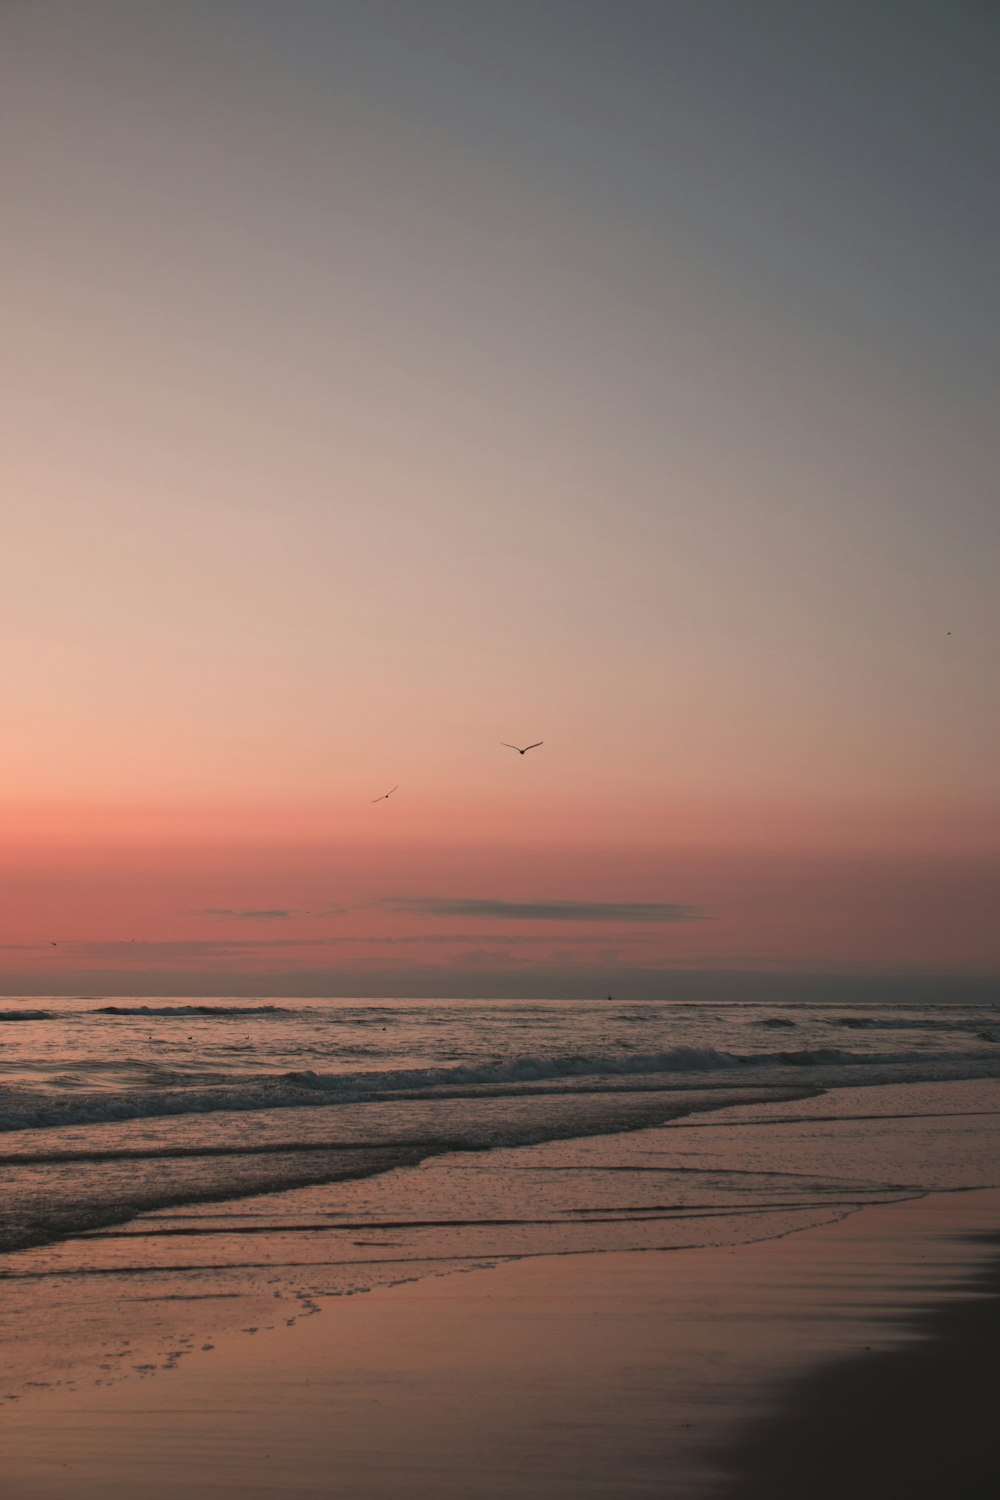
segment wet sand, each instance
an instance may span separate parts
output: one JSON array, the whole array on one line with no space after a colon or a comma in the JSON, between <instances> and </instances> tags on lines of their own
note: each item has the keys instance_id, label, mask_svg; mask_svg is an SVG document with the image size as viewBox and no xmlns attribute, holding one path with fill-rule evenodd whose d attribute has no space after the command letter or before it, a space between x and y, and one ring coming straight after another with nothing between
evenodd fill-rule
<instances>
[{"instance_id":1,"label":"wet sand","mask_svg":"<svg viewBox=\"0 0 1000 1500\"><path fill-rule=\"evenodd\" d=\"M765 1500L802 1493L803 1475L809 1475L808 1494L815 1500L902 1495L914 1500L995 1500L1000 1493L1000 1431L996 1419L1000 1388L1000 1263L997 1259L974 1278L972 1296L926 1309L910 1321L918 1341L825 1365L788 1384L775 1413L739 1436L726 1457L734 1481L723 1490L726 1500ZM1000 1255L999 1235L993 1245Z\"/></svg>"},{"instance_id":2,"label":"wet sand","mask_svg":"<svg viewBox=\"0 0 1000 1500\"><path fill-rule=\"evenodd\" d=\"M225 1335L175 1368L109 1386L33 1392L0 1414L0 1482L9 1500L233 1500L242 1497L366 1500L468 1500L472 1497L717 1497L732 1500L831 1494L978 1497L1000 1493L1000 1453L990 1437L997 1394L997 1235L1000 1230L1000 1191L989 1189L868 1208L832 1225L740 1248L541 1257L329 1300L320 1316L274 1331Z\"/></svg>"}]
</instances>

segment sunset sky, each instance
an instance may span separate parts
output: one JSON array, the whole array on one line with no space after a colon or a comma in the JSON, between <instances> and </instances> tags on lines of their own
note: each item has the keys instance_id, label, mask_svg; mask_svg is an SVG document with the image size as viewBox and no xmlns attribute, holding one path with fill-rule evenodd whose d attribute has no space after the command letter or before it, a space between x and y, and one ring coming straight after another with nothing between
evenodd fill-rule
<instances>
[{"instance_id":1,"label":"sunset sky","mask_svg":"<svg viewBox=\"0 0 1000 1500\"><path fill-rule=\"evenodd\" d=\"M976 0L492 0L15 0L0 6L0 187L4 209L2 664L0 986L6 993L705 994L745 976L1000 976L999 496L1000 10ZM499 743L545 741L523 757Z\"/></svg>"}]
</instances>

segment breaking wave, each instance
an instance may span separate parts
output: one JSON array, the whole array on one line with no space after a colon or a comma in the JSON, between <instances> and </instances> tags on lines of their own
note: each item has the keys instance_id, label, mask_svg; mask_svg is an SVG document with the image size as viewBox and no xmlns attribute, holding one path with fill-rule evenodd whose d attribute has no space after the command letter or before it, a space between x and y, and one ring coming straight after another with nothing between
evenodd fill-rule
<instances>
[{"instance_id":1,"label":"breaking wave","mask_svg":"<svg viewBox=\"0 0 1000 1500\"><path fill-rule=\"evenodd\" d=\"M300 1070L200 1085L64 1094L17 1085L0 1087L0 1131L119 1122L144 1118L229 1111L258 1111L399 1098L455 1097L457 1093L560 1091L576 1082L580 1092L601 1091L601 1080L634 1080L633 1088L671 1088L670 1076L744 1071L855 1067L865 1072L873 1065L927 1065L927 1057L914 1053L868 1055L827 1048L745 1054L703 1048L681 1047L661 1052L626 1056L563 1055L559 1056L525 1055L478 1065L335 1073ZM630 1091L628 1083L602 1085Z\"/></svg>"},{"instance_id":2,"label":"breaking wave","mask_svg":"<svg viewBox=\"0 0 1000 1500\"><path fill-rule=\"evenodd\" d=\"M242 1006L231 1006L199 1004L167 1005L163 1006L143 1005L126 1006L110 1004L96 1008L92 1013L99 1015L181 1017L205 1015L216 1017L240 1017L287 1012L289 1008L273 1004Z\"/></svg>"}]
</instances>

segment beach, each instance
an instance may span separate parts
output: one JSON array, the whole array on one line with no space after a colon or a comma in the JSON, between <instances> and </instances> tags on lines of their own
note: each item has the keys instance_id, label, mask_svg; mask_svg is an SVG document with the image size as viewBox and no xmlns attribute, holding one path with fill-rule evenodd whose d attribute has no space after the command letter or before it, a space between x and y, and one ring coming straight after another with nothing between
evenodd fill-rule
<instances>
[{"instance_id":1,"label":"beach","mask_svg":"<svg viewBox=\"0 0 1000 1500\"><path fill-rule=\"evenodd\" d=\"M290 1497L602 1496L752 1497L834 1494L849 1474L853 1493L977 1497L995 1494L999 1470L994 1427L1000 1192L980 1190L866 1208L831 1225L743 1247L542 1257L395 1286L331 1302L319 1316L267 1333L230 1332L183 1363L106 1386L30 1393L3 1411L3 1489L14 1500Z\"/></svg>"},{"instance_id":2,"label":"beach","mask_svg":"<svg viewBox=\"0 0 1000 1500\"><path fill-rule=\"evenodd\" d=\"M239 1497L619 1497L738 1500L811 1494L993 1495L997 1473L988 1412L997 1395L995 1267L1000 1237L1000 1092L991 1007L842 1008L456 1004L186 1005L98 1006L82 1001L64 1011L44 1006L7 1026L0 1322L0 1480L10 1500L233 1500ZM64 1048L58 1084L45 1082L45 1048ZM323 1073L290 1065L324 1054Z\"/></svg>"}]
</instances>

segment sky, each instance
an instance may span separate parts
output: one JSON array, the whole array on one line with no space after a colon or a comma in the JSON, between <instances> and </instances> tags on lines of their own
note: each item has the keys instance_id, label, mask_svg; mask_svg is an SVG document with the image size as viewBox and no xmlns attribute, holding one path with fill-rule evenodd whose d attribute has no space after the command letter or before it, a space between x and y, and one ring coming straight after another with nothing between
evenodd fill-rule
<instances>
[{"instance_id":1,"label":"sky","mask_svg":"<svg viewBox=\"0 0 1000 1500\"><path fill-rule=\"evenodd\" d=\"M1000 11L981 0L599 0L9 0L0 6L0 192L4 201L0 595L4 724L0 747L0 988L8 993L709 995L738 983L988 982L1000 973L998 349Z\"/></svg>"}]
</instances>

